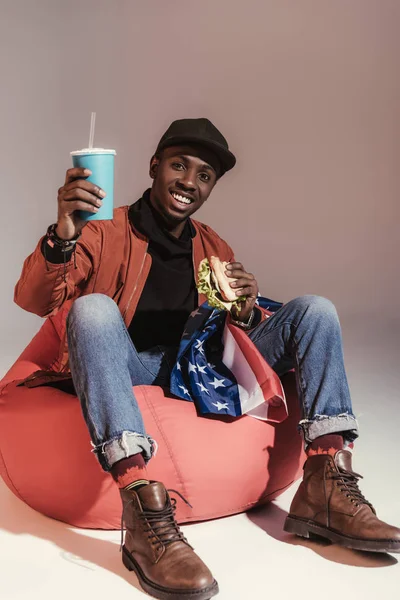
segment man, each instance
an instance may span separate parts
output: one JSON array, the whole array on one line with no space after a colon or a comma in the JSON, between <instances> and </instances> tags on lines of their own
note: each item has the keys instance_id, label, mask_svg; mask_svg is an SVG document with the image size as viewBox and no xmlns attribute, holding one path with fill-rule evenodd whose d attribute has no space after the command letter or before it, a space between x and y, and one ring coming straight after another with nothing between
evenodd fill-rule
<instances>
[{"instance_id":1,"label":"man","mask_svg":"<svg viewBox=\"0 0 400 600\"><path fill-rule=\"evenodd\" d=\"M99 462L104 470L110 472L120 488L126 531L122 560L127 568L136 572L144 589L157 598L207 599L219 592L216 580L185 539L174 518L174 502L161 482L150 482L145 468L154 451L155 441L148 436L131 386L149 384L168 386L185 323L199 302L195 279L200 261L212 254L229 263L225 271L237 296L245 297L233 317L235 326L244 329L268 364L280 375L295 368L302 418L300 425L308 455L304 470L304 478L294 498L284 529L306 537L315 533L354 549L381 551L400 551L400 530L381 522L357 486L359 476L352 471L350 447L358 434L345 373L339 320L332 302L317 296L302 296L287 303L269 317L257 306L258 287L254 276L235 260L231 248L210 228L189 218L202 206L221 177L235 165L236 160L222 135L208 119L186 119L173 122L162 138L150 163L151 188L133 205L116 209L113 221L86 223L79 218L78 210L97 212L105 193L86 179L90 172L77 168L69 169L58 195L58 220L25 263L14 297L19 306L45 317L62 308L68 308L68 353L61 347L59 371L68 374L68 358L74 384Z\"/></svg>"}]
</instances>

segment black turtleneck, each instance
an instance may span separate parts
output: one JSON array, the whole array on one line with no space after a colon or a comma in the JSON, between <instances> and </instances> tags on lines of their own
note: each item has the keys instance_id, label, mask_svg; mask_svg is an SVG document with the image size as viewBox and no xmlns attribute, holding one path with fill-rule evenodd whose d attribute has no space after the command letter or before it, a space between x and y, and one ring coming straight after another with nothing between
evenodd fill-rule
<instances>
[{"instance_id":1,"label":"black turtleneck","mask_svg":"<svg viewBox=\"0 0 400 600\"><path fill-rule=\"evenodd\" d=\"M158 345L178 346L188 316L198 305L198 297L194 277L194 271L192 255L192 239L196 234L193 224L188 219L180 238L176 238L166 230L160 217L149 201L150 191L148 189L140 199L129 208L129 218L135 228L149 239L148 253L152 256L152 265L134 316L128 328L132 340L137 350L142 351Z\"/></svg>"}]
</instances>

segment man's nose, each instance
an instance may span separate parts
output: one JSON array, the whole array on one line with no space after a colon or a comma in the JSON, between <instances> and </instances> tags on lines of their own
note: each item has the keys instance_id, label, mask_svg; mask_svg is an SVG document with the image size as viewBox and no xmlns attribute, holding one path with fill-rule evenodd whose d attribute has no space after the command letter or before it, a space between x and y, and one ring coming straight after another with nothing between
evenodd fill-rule
<instances>
[{"instance_id":1,"label":"man's nose","mask_svg":"<svg viewBox=\"0 0 400 600\"><path fill-rule=\"evenodd\" d=\"M183 187L188 190L195 190L195 178L196 176L194 171L189 169L185 170L187 171L182 171L177 183Z\"/></svg>"}]
</instances>

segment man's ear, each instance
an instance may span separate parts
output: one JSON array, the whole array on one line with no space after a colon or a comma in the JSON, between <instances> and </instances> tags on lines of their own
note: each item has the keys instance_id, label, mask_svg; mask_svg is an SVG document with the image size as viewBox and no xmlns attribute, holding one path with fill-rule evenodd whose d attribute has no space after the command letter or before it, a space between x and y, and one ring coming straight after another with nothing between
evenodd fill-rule
<instances>
[{"instance_id":1,"label":"man's ear","mask_svg":"<svg viewBox=\"0 0 400 600\"><path fill-rule=\"evenodd\" d=\"M149 172L150 178L155 179L159 163L160 163L160 156L156 155L155 155L151 158Z\"/></svg>"}]
</instances>

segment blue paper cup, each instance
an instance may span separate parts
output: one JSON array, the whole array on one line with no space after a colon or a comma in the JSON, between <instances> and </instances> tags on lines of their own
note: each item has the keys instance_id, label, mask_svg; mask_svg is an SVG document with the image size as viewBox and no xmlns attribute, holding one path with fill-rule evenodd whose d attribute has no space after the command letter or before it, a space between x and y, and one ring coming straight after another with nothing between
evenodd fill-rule
<instances>
[{"instance_id":1,"label":"blue paper cup","mask_svg":"<svg viewBox=\"0 0 400 600\"><path fill-rule=\"evenodd\" d=\"M93 173L86 179L102 189L106 193L106 197L102 201L103 203L96 214L86 211L79 211L79 217L86 221L97 220L110 220L113 218L114 194L114 162L116 153L113 149L92 148L71 152L73 166L77 167L90 169Z\"/></svg>"}]
</instances>

